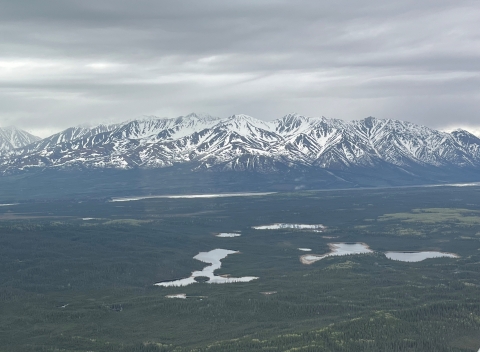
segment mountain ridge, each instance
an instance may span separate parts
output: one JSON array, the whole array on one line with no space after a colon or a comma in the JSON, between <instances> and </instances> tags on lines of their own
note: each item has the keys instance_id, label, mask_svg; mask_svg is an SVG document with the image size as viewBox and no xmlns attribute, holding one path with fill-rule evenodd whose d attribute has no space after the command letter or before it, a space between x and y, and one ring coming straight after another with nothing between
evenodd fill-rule
<instances>
[{"instance_id":1,"label":"mountain ridge","mask_svg":"<svg viewBox=\"0 0 480 352\"><path fill-rule=\"evenodd\" d=\"M259 120L247 115L239 114L223 118L194 113L176 118L162 118L150 117L109 125L101 125L90 128L84 127L72 127L51 136L17 148L10 148L0 159L0 171L5 174L26 170L49 168L57 169L80 168L102 169L162 168L182 164L191 165L191 170L278 172L287 168L317 168L331 170L347 170L354 167L377 168L385 163L408 173L423 167L452 168L480 168L480 139L468 131L462 130L443 132L409 122L371 117L359 120L347 121L322 117L307 117L293 112L273 121Z\"/></svg>"}]
</instances>

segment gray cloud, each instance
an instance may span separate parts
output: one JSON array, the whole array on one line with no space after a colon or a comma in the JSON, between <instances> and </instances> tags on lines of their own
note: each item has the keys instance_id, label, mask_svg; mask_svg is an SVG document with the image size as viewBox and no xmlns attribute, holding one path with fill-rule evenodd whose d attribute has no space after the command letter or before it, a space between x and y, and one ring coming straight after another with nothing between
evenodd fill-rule
<instances>
[{"instance_id":1,"label":"gray cloud","mask_svg":"<svg viewBox=\"0 0 480 352\"><path fill-rule=\"evenodd\" d=\"M350 120L371 116L408 120L436 128L477 127L480 89L480 7L477 1L378 1L374 0L340 1L204 1L106 1L26 0L19 2L0 0L0 125L13 124L34 132L45 133L85 122L120 121L143 115L176 116L193 111L203 111L220 116L243 112L267 121L293 111L313 116L327 116Z\"/></svg>"}]
</instances>

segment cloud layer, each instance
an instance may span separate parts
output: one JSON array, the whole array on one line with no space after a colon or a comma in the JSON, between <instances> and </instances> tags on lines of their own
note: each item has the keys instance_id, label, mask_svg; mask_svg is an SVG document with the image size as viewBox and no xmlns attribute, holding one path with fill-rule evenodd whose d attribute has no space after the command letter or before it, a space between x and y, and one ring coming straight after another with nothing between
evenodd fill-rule
<instances>
[{"instance_id":1,"label":"cloud layer","mask_svg":"<svg viewBox=\"0 0 480 352\"><path fill-rule=\"evenodd\" d=\"M467 127L480 126L480 6L477 1L376 1L371 0L341 1L200 1L106 1L26 0L19 2L0 0L0 125L12 124L42 134L78 124L127 120L141 115L176 116L201 110L220 117L242 112L268 121L293 111L312 116L326 116L350 120L371 116L406 120L436 128Z\"/></svg>"}]
</instances>

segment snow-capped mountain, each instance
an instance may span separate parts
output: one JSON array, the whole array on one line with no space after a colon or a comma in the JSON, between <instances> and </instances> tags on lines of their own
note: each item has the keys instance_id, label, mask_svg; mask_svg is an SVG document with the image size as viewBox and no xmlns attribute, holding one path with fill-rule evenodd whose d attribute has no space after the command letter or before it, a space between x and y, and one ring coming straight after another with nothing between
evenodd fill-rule
<instances>
[{"instance_id":1,"label":"snow-capped mountain","mask_svg":"<svg viewBox=\"0 0 480 352\"><path fill-rule=\"evenodd\" d=\"M0 128L0 153L23 147L39 140L40 140L40 137L35 136L23 130L10 126L8 127Z\"/></svg>"},{"instance_id":2,"label":"snow-capped mountain","mask_svg":"<svg viewBox=\"0 0 480 352\"><path fill-rule=\"evenodd\" d=\"M120 125L104 125L103 124L90 128L81 126L71 127L61 132L55 134L49 137L42 139L38 138L38 140L34 143L29 144L27 147L23 149L24 154L27 153L41 152L42 150L46 150L54 147L61 144L70 142L81 138L85 138L97 135L106 132L108 132L118 127Z\"/></svg>"},{"instance_id":3,"label":"snow-capped mountain","mask_svg":"<svg viewBox=\"0 0 480 352\"><path fill-rule=\"evenodd\" d=\"M419 167L461 167L480 168L480 139L467 131L459 130L450 133L437 131L429 128L402 121L377 119L372 117L350 122L335 119L308 117L296 114L289 114L278 120L267 122L244 115L234 115L224 119L207 115L192 114L175 118L160 118L150 117L114 125L101 125L94 128L71 128L29 145L18 148L0 160L0 170L6 173L35 168L161 168L185 163L193 170L226 170L272 172L288 169L315 168L334 170L347 170L353 167L373 168L388 165L408 172Z\"/></svg>"}]
</instances>

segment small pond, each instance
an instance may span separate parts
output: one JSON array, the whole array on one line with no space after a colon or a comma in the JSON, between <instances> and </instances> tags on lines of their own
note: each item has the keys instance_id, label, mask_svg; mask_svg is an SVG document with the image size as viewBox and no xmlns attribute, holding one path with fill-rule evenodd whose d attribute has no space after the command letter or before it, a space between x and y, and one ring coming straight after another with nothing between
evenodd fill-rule
<instances>
[{"instance_id":1,"label":"small pond","mask_svg":"<svg viewBox=\"0 0 480 352\"><path fill-rule=\"evenodd\" d=\"M187 278L171 281L156 283L155 286L171 287L186 286L194 283L198 283L198 281L203 281L207 283L214 283L221 284L223 283L248 282L259 278L251 276L236 278L225 276L215 276L213 272L221 267L221 260L225 258L230 254L240 253L239 252L225 249L215 249L208 252L201 252L195 256L193 258L203 262L211 264L200 271L196 271L192 272L191 276ZM203 277L197 281L196 279L201 277Z\"/></svg>"},{"instance_id":2,"label":"small pond","mask_svg":"<svg viewBox=\"0 0 480 352\"><path fill-rule=\"evenodd\" d=\"M216 235L216 237L225 238L238 237L242 235L239 233L220 233Z\"/></svg>"},{"instance_id":3,"label":"small pond","mask_svg":"<svg viewBox=\"0 0 480 352\"><path fill-rule=\"evenodd\" d=\"M257 226L253 226L253 229L260 230L268 230L289 229L311 230L321 230L325 229L325 226L321 224L311 224L313 225L305 224L301 224L279 223L274 223L276 224Z\"/></svg>"},{"instance_id":4,"label":"small pond","mask_svg":"<svg viewBox=\"0 0 480 352\"><path fill-rule=\"evenodd\" d=\"M332 256L339 256L356 254L371 253L372 251L367 244L363 243L329 243L330 251L329 253L322 255L318 255L312 254L304 255L300 257L300 261L304 264L311 264L319 260Z\"/></svg>"},{"instance_id":5,"label":"small pond","mask_svg":"<svg viewBox=\"0 0 480 352\"><path fill-rule=\"evenodd\" d=\"M407 262L418 262L422 261L426 259L435 258L445 257L452 258L458 258L458 255L451 253L447 253L434 251L412 252L407 251L401 252L395 252L391 251L389 252L385 252L386 258L393 260Z\"/></svg>"}]
</instances>

